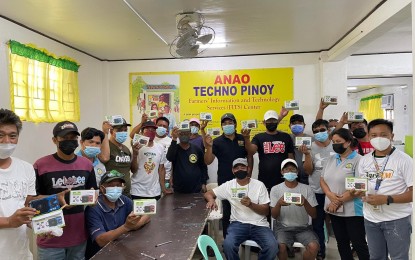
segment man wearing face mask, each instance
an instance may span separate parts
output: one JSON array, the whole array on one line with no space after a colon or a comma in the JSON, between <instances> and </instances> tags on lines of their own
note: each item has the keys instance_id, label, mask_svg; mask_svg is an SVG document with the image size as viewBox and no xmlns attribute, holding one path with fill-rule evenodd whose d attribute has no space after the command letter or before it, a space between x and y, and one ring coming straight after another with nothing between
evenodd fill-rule
<instances>
[{"instance_id":1,"label":"man wearing face mask","mask_svg":"<svg viewBox=\"0 0 415 260\"><path fill-rule=\"evenodd\" d=\"M259 160L258 180L264 183L268 191L270 191L272 187L284 181L281 174L275 171L275 169L279 169L282 161L288 158L294 159L294 148L292 139L288 134L277 130L279 120L277 112L273 110L268 110L264 115L264 119L263 123L267 129L265 133L261 133L254 136L251 143L250 138L250 129L243 129L242 132L245 142L245 146L248 151L253 154L258 152Z\"/></svg>"},{"instance_id":2,"label":"man wearing face mask","mask_svg":"<svg viewBox=\"0 0 415 260\"><path fill-rule=\"evenodd\" d=\"M205 163L208 165L212 164L216 157L218 161L217 181L219 186L220 185L234 178L234 174L232 172L232 162L238 158L247 158L248 162L248 175L251 176L253 165L253 154L248 152L245 148L245 142L244 137L240 134L236 133L236 128L237 124L236 119L232 113L225 113L221 118L221 123L223 134L213 140L210 136L205 134L204 130L208 122L203 123L202 131L202 135L205 138L204 143L206 147L204 158ZM230 203L226 200L222 200L222 210L223 216L222 220L223 228L223 236L226 237L227 228L229 224L229 220L231 215L231 208Z\"/></svg>"},{"instance_id":3,"label":"man wearing face mask","mask_svg":"<svg viewBox=\"0 0 415 260\"><path fill-rule=\"evenodd\" d=\"M196 118L192 118L189 120L191 133L190 138L190 143L191 143L199 147L204 153L205 149L203 142L203 138L202 135L199 134L200 126L200 120Z\"/></svg>"},{"instance_id":4,"label":"man wearing face mask","mask_svg":"<svg viewBox=\"0 0 415 260\"><path fill-rule=\"evenodd\" d=\"M77 156L73 153L78 146L78 139L79 133L76 125L69 121L64 121L56 124L53 130L53 136L52 140L58 149L56 153L41 158L36 161L34 165L36 176L36 189L38 195L49 195L56 194L69 189L76 190L97 189L96 180L93 167L91 161L83 157ZM62 236L50 238L37 236L38 253L38 259L83 259L85 251L87 237L87 233L85 227L84 206L74 206L63 209L65 221L65 225Z\"/></svg>"},{"instance_id":5,"label":"man wearing face mask","mask_svg":"<svg viewBox=\"0 0 415 260\"><path fill-rule=\"evenodd\" d=\"M82 148L75 153L76 155L85 157L91 161L93 165L96 178L96 182L99 183L102 176L106 171L104 163L108 161L110 156L109 145L109 141L107 135L103 133L108 133L111 127L108 122L103 122L103 131L93 128L88 127L84 129L81 133L81 139L80 143Z\"/></svg>"},{"instance_id":6,"label":"man wearing face mask","mask_svg":"<svg viewBox=\"0 0 415 260\"><path fill-rule=\"evenodd\" d=\"M151 121L147 121L142 126L141 134L149 138L149 142L145 146L139 143L133 145L133 150L136 150L138 155L136 160L137 162L137 171L133 172L131 180L131 194L133 199L142 199L153 198L157 200L161 198L161 192L168 194L172 193L171 188L166 188L164 183L165 179L165 166L166 160L164 148L161 144L154 142L157 126Z\"/></svg>"},{"instance_id":7,"label":"man wearing face mask","mask_svg":"<svg viewBox=\"0 0 415 260\"><path fill-rule=\"evenodd\" d=\"M295 143L295 138L298 137L311 137L313 142L315 138L311 136L305 133L304 134L305 124L303 115L295 114L290 117L290 124L289 126L291 130L292 134L290 134L290 135L292 139L293 143ZM308 176L305 172L303 166L303 153L301 153L298 149L294 149L295 161L297 162L298 168L298 172L299 182L301 183L308 184Z\"/></svg>"},{"instance_id":8,"label":"man wearing face mask","mask_svg":"<svg viewBox=\"0 0 415 260\"><path fill-rule=\"evenodd\" d=\"M153 142L161 144L164 148L165 157L166 156L168 149L171 144L172 139L168 135L170 131L169 130L169 120L165 117L160 117L156 119L156 124L157 128L156 131L156 135ZM172 177L171 179L172 171L172 163L168 160L167 159L164 165L165 169L165 182L166 188L169 188L172 184Z\"/></svg>"},{"instance_id":9,"label":"man wearing face mask","mask_svg":"<svg viewBox=\"0 0 415 260\"><path fill-rule=\"evenodd\" d=\"M31 223L31 218L35 215L36 210L29 207L25 207L26 201L32 196L36 196L35 184L36 178L33 166L26 162L15 157L11 157L16 147L22 128L22 123L19 117L13 112L9 110L1 108L0 111L0 185L1 189L0 212L0 247L2 259L34 259L29 249L29 238L27 234L27 224Z\"/></svg>"},{"instance_id":10,"label":"man wearing face mask","mask_svg":"<svg viewBox=\"0 0 415 260\"><path fill-rule=\"evenodd\" d=\"M88 259L95 255L100 249L110 242L129 232L130 231L137 230L150 221L149 215L140 216L133 213L133 203L131 199L121 194L125 186L124 174L120 173L115 170L105 173L102 177L99 188L100 194L96 205L86 207L85 214L87 230L88 230L89 236L85 257Z\"/></svg>"},{"instance_id":11,"label":"man wearing face mask","mask_svg":"<svg viewBox=\"0 0 415 260\"><path fill-rule=\"evenodd\" d=\"M368 125L368 130L370 141L375 150L374 152L367 154L360 160L357 169L357 175L364 178L368 178L368 190L363 198L363 210L364 222L371 259L388 259L388 253L391 259L409 259L408 255L411 239L411 225L413 182L413 165L412 158L403 152L392 146L393 135L393 123L383 119L377 119L371 121Z\"/></svg>"},{"instance_id":12,"label":"man wearing face mask","mask_svg":"<svg viewBox=\"0 0 415 260\"><path fill-rule=\"evenodd\" d=\"M110 146L110 159L105 163L105 167L107 171L113 170L117 170L125 175L126 187L123 191L123 194L130 197L131 183L130 171L135 173L137 170L137 159L138 152L133 149L133 153L131 153L130 149L124 144L128 137L128 127L132 125L130 123L129 125L123 117L123 123L119 125L112 125L112 129L110 131L109 148Z\"/></svg>"},{"instance_id":13,"label":"man wearing face mask","mask_svg":"<svg viewBox=\"0 0 415 260\"><path fill-rule=\"evenodd\" d=\"M303 165L306 174L308 174L309 185L315 194L318 204L316 207L317 215L315 219L313 219L313 228L318 237L319 237L320 251L318 255L318 259L325 259L324 225L325 215L324 209L325 195L320 185L320 181L321 173L323 172L325 163L335 152L333 149L331 141L329 137L328 128L328 121L321 119L317 119L312 125L312 129L315 141L311 144L311 150L308 150L305 145L299 147L299 151L304 154L304 161Z\"/></svg>"},{"instance_id":14,"label":"man wearing face mask","mask_svg":"<svg viewBox=\"0 0 415 260\"><path fill-rule=\"evenodd\" d=\"M207 201L207 208L212 209L217 209L215 198L229 201L232 207L231 222L228 228L228 232L223 245L225 255L227 259L239 259L238 251L241 243L247 240L254 240L261 248L258 259L261 260L275 259L278 252L278 243L269 227L267 216L269 212L269 196L266 187L262 182L250 178L248 174L248 163L246 158L236 158L232 164L232 171L235 176L235 178L205 193L204 197Z\"/></svg>"},{"instance_id":15,"label":"man wearing face mask","mask_svg":"<svg viewBox=\"0 0 415 260\"><path fill-rule=\"evenodd\" d=\"M279 248L278 259L283 260L287 259L288 255L287 249L292 246L295 242L299 242L304 245L306 249L303 255L303 259L315 259L319 249L319 244L318 239L311 225L309 225L309 217L316 218L316 210L317 202L314 193L310 186L297 182L298 168L297 161L290 159L285 159L281 165L281 173L286 181L273 187L270 194L271 202L271 216L276 219L276 224L274 227L274 231L279 241ZM300 204L289 204L284 201L284 192L301 194L301 200Z\"/></svg>"},{"instance_id":16,"label":"man wearing face mask","mask_svg":"<svg viewBox=\"0 0 415 260\"><path fill-rule=\"evenodd\" d=\"M171 161L173 165L173 184L174 192L185 193L193 193L206 192L206 184L208 177L206 164L204 162L204 154L200 148L190 142L190 138L191 132L188 130L180 130L175 126L172 131L172 142L168 150L167 156L167 160ZM181 141L178 145L177 138Z\"/></svg>"}]
</instances>

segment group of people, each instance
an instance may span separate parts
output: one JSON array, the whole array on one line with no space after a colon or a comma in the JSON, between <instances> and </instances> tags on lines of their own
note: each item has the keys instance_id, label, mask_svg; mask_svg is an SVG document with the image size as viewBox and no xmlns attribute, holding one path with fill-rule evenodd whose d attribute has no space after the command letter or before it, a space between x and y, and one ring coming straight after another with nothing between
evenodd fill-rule
<instances>
[{"instance_id":1,"label":"group of people","mask_svg":"<svg viewBox=\"0 0 415 260\"><path fill-rule=\"evenodd\" d=\"M301 242L305 247L303 259L325 259L324 226L328 215L336 238L341 259L352 259L354 250L360 259L386 259L389 254L392 259L408 259L410 241L412 205L412 158L393 147L393 124L387 120L377 119L370 122L350 123L345 113L339 120L323 120L323 111L328 106L321 102L316 120L311 127L313 135L306 135L304 116L297 114L290 117L290 134L278 130L278 125L289 112L284 108L278 113L272 109L266 112L263 119L266 131L251 137L249 128L237 133L237 120L233 114L225 112L220 121L223 134L214 139L205 132L208 122L194 118L190 119L188 129L173 128L169 130L170 120L161 116L153 122L144 113L140 123L128 133L129 125L124 118L122 124L112 125L105 120L101 130L89 127L79 133L76 125L68 121L60 122L54 126L52 140L56 147L56 153L41 158L32 165L12 156L22 129L22 122L12 111L0 108L0 181L2 193L0 212L0 247L7 259L31 259L25 225L30 226L31 219L37 212L27 204L32 200L57 193L66 219L63 235L58 238L48 233L37 237L38 259L89 259L103 246L130 231L138 229L150 222L150 217L132 215L132 199L158 199L173 193L204 193L208 208L217 209L215 199L222 200L224 252L227 259L239 259L238 250L241 243L250 238L260 245L259 259L287 259L294 242ZM100 194L95 205L86 207L67 205L67 194L70 189L98 189ZM345 177L360 177L368 179L367 191L345 190ZM217 174L218 187L207 192L206 187L208 179L207 167L216 159L218 163ZM131 149L125 144L128 138L133 139L136 133L148 138L148 144L131 143ZM258 180L251 178L255 152L259 157ZM301 200L290 204L284 198L285 193L301 194ZM311 137L311 145L294 146L296 137ZM78 135L82 138L78 149ZM348 130L342 127L348 123Z\"/></svg>"}]
</instances>

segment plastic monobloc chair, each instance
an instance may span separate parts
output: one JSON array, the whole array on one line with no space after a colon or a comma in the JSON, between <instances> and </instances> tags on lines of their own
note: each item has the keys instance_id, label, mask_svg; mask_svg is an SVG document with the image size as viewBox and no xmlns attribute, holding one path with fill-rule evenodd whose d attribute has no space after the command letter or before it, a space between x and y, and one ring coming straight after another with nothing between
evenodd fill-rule
<instances>
[{"instance_id":1,"label":"plastic monobloc chair","mask_svg":"<svg viewBox=\"0 0 415 260\"><path fill-rule=\"evenodd\" d=\"M203 256L205 260L208 260L208 256L207 249L209 245L213 250L215 254L215 258L218 260L223 260L223 258L215 242L210 236L206 235L200 235L198 239L198 247Z\"/></svg>"}]
</instances>

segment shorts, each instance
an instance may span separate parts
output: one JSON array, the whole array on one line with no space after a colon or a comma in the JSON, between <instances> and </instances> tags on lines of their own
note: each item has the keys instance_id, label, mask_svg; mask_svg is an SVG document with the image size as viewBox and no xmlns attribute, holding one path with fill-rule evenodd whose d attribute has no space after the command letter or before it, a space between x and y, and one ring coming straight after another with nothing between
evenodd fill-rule
<instances>
[{"instance_id":1,"label":"shorts","mask_svg":"<svg viewBox=\"0 0 415 260\"><path fill-rule=\"evenodd\" d=\"M305 246L306 246L312 242L314 242L319 245L318 239L316 234L315 234L311 225L306 227L285 227L278 223L277 224L274 231L278 240L279 244L285 244L290 247L295 243L293 242L298 242Z\"/></svg>"}]
</instances>

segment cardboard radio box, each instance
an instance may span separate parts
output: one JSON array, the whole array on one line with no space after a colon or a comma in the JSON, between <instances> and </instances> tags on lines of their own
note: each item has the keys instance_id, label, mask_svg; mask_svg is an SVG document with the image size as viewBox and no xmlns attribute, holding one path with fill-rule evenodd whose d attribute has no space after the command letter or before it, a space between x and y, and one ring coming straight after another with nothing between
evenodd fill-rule
<instances>
[{"instance_id":1,"label":"cardboard radio box","mask_svg":"<svg viewBox=\"0 0 415 260\"><path fill-rule=\"evenodd\" d=\"M345 183L345 187L347 190L351 190L353 189L357 191L367 191L368 183L368 182L367 178L348 177L347 176Z\"/></svg>"},{"instance_id":2,"label":"cardboard radio box","mask_svg":"<svg viewBox=\"0 0 415 260\"><path fill-rule=\"evenodd\" d=\"M299 110L299 101L297 100L294 100L290 101L285 101L285 105L284 107L288 110Z\"/></svg>"},{"instance_id":3,"label":"cardboard radio box","mask_svg":"<svg viewBox=\"0 0 415 260\"><path fill-rule=\"evenodd\" d=\"M178 129L180 131L190 131L190 122L188 121L184 121L180 123Z\"/></svg>"},{"instance_id":4,"label":"cardboard radio box","mask_svg":"<svg viewBox=\"0 0 415 260\"><path fill-rule=\"evenodd\" d=\"M284 201L289 204L297 204L301 205L302 204L301 197L302 199L302 195L300 193L296 193L284 192Z\"/></svg>"},{"instance_id":5,"label":"cardboard radio box","mask_svg":"<svg viewBox=\"0 0 415 260\"><path fill-rule=\"evenodd\" d=\"M133 200L133 210L135 215L139 215L156 214L157 203L156 199L140 199L136 200Z\"/></svg>"},{"instance_id":6,"label":"cardboard radio box","mask_svg":"<svg viewBox=\"0 0 415 260\"><path fill-rule=\"evenodd\" d=\"M242 120L241 123L243 129L256 129L257 127L257 120Z\"/></svg>"},{"instance_id":7,"label":"cardboard radio box","mask_svg":"<svg viewBox=\"0 0 415 260\"><path fill-rule=\"evenodd\" d=\"M90 205L95 204L97 197L97 192L94 190L71 190L70 193L70 197L69 204L72 205Z\"/></svg>"},{"instance_id":8,"label":"cardboard radio box","mask_svg":"<svg viewBox=\"0 0 415 260\"><path fill-rule=\"evenodd\" d=\"M310 137L296 137L295 140L295 146L298 147L302 145L306 145L309 149L311 148L312 138Z\"/></svg>"},{"instance_id":9,"label":"cardboard radio box","mask_svg":"<svg viewBox=\"0 0 415 260\"><path fill-rule=\"evenodd\" d=\"M212 114L208 112L201 112L200 115L200 120L211 121L212 121Z\"/></svg>"},{"instance_id":10,"label":"cardboard radio box","mask_svg":"<svg viewBox=\"0 0 415 260\"><path fill-rule=\"evenodd\" d=\"M30 202L29 201L29 206L36 209L36 215L40 215L48 213L60 209L60 205L56 194L40 199L34 200Z\"/></svg>"},{"instance_id":11,"label":"cardboard radio box","mask_svg":"<svg viewBox=\"0 0 415 260\"><path fill-rule=\"evenodd\" d=\"M150 139L148 139L150 138L142 135L136 134L135 134L133 138L132 143L134 145L138 143L141 145L146 146L147 146L147 143L148 145Z\"/></svg>"},{"instance_id":12,"label":"cardboard radio box","mask_svg":"<svg viewBox=\"0 0 415 260\"><path fill-rule=\"evenodd\" d=\"M350 112L346 113L348 114L348 121L351 122L363 122L364 118L363 113L359 112Z\"/></svg>"},{"instance_id":13,"label":"cardboard radio box","mask_svg":"<svg viewBox=\"0 0 415 260\"><path fill-rule=\"evenodd\" d=\"M324 96L323 99L323 103L327 104L336 105L338 104L338 97L336 96Z\"/></svg>"},{"instance_id":14,"label":"cardboard radio box","mask_svg":"<svg viewBox=\"0 0 415 260\"><path fill-rule=\"evenodd\" d=\"M105 120L109 122L110 124L114 126L118 125L122 125L123 123L123 117L120 115L113 115L111 116L105 116Z\"/></svg>"},{"instance_id":15,"label":"cardboard radio box","mask_svg":"<svg viewBox=\"0 0 415 260\"><path fill-rule=\"evenodd\" d=\"M209 134L211 136L220 136L221 132L221 128L208 128L207 130L207 134Z\"/></svg>"},{"instance_id":16,"label":"cardboard radio box","mask_svg":"<svg viewBox=\"0 0 415 260\"><path fill-rule=\"evenodd\" d=\"M158 111L156 110L149 110L145 112L147 114L148 118L149 119L153 119L158 117Z\"/></svg>"},{"instance_id":17,"label":"cardboard radio box","mask_svg":"<svg viewBox=\"0 0 415 260\"><path fill-rule=\"evenodd\" d=\"M61 227L65 226L65 222L62 210L58 210L50 212L49 213L38 216L32 218L32 227L35 234L39 234L47 232L53 227Z\"/></svg>"}]
</instances>

